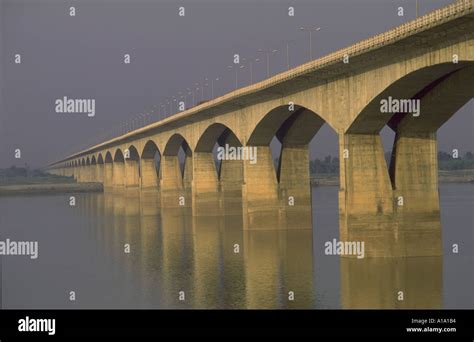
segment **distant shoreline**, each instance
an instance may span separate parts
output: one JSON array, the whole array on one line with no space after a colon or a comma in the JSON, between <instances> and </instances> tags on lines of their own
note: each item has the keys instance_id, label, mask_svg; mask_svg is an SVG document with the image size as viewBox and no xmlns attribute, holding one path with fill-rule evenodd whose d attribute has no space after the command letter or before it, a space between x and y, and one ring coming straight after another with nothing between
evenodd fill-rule
<instances>
[{"instance_id":1,"label":"distant shoreline","mask_svg":"<svg viewBox=\"0 0 474 342\"><path fill-rule=\"evenodd\" d=\"M4 184L0 184L0 196L15 195L42 194L54 194L80 192L103 192L104 188L102 183L88 183L60 182L56 183L49 181L44 183L12 184L8 183ZM460 170L448 171L440 170L438 174L438 179L439 183L469 183L474 184L474 170ZM339 186L339 174L321 174L319 175L311 175L311 186L315 187L324 186Z\"/></svg>"},{"instance_id":2,"label":"distant shoreline","mask_svg":"<svg viewBox=\"0 0 474 342\"><path fill-rule=\"evenodd\" d=\"M30 184L0 185L0 196L11 195L41 194L53 194L79 192L103 192L103 185L100 183L44 183L42 184L38 183L36 184Z\"/></svg>"},{"instance_id":3,"label":"distant shoreline","mask_svg":"<svg viewBox=\"0 0 474 342\"><path fill-rule=\"evenodd\" d=\"M470 169L468 170L449 170L451 171L443 170L438 170L438 183L470 183L474 184L474 169ZM322 174L320 175L311 175L311 186L339 186L339 174Z\"/></svg>"}]
</instances>

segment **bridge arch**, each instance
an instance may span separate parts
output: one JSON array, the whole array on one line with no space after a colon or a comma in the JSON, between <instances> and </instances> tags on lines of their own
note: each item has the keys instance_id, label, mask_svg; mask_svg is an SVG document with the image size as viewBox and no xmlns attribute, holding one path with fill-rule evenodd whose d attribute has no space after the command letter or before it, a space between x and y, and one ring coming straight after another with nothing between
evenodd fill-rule
<instances>
[{"instance_id":1,"label":"bridge arch","mask_svg":"<svg viewBox=\"0 0 474 342\"><path fill-rule=\"evenodd\" d=\"M125 152L125 171L124 169L125 185L128 187L138 187L140 179L140 157L139 153L137 149L134 145L130 145Z\"/></svg>"},{"instance_id":2,"label":"bridge arch","mask_svg":"<svg viewBox=\"0 0 474 342\"><path fill-rule=\"evenodd\" d=\"M176 133L170 137L165 146L161 160L160 170L161 176L162 206L173 206L178 205L178 198L186 198L190 194L193 175L193 164L192 151L186 139L180 134ZM184 202L189 203L190 201L185 199Z\"/></svg>"},{"instance_id":3,"label":"bridge arch","mask_svg":"<svg viewBox=\"0 0 474 342\"><path fill-rule=\"evenodd\" d=\"M141 166L141 184L142 188L156 188L159 184L159 180L161 157L161 153L156 143L152 140L148 140L145 144L141 154L140 162Z\"/></svg>"},{"instance_id":4,"label":"bridge arch","mask_svg":"<svg viewBox=\"0 0 474 342\"><path fill-rule=\"evenodd\" d=\"M452 75L458 72L469 73L474 62L470 61L462 61L457 64L449 62L436 64L431 66L427 66L408 73L397 79L396 79L372 99L368 103L360 112L352 123L346 130L346 134L371 134L378 133L387 124L394 120L398 121L404 113L381 113L381 101L389 98L406 100L413 99L420 99L426 96L435 88L446 80Z\"/></svg>"},{"instance_id":5,"label":"bridge arch","mask_svg":"<svg viewBox=\"0 0 474 342\"><path fill-rule=\"evenodd\" d=\"M104 187L109 187L113 186L113 159L112 154L109 150L105 152L104 165Z\"/></svg>"},{"instance_id":6,"label":"bridge arch","mask_svg":"<svg viewBox=\"0 0 474 342\"><path fill-rule=\"evenodd\" d=\"M404 234L396 237L401 241L410 240L415 238L426 242L423 252L433 256L442 251L441 242L440 213L438 183L438 161L437 130L474 96L474 62L463 61L458 63L442 63L418 69L395 80L369 102L343 135L344 147L351 158L343 159L346 191L340 197L340 201L347 214L341 225L341 238L349 240L357 240L358 236L351 233L357 231L350 228L360 223L350 221L350 213L355 212L376 218L385 225L397 221L397 229ZM384 150L379 132L386 125L395 132L390 161L388 167L384 157ZM415 111L397 110L387 113L382 111L382 104L392 100L405 102L417 107ZM416 227L419 233L414 237L413 227ZM400 221L399 216L405 218Z\"/></svg>"},{"instance_id":7,"label":"bridge arch","mask_svg":"<svg viewBox=\"0 0 474 342\"><path fill-rule=\"evenodd\" d=\"M267 166L268 177L272 178L279 184L284 177L283 173L292 171L285 169L286 157L290 157L289 154L298 149L306 156L300 155L304 159L300 161L309 167L308 145L320 129L326 123L323 118L311 110L299 105L295 105L294 110L290 112L288 105L283 105L275 108L265 115L257 125L251 134L246 145L250 147L257 147L257 158L263 157ZM277 157L278 159L277 167L272 170L273 162L273 157L270 149L270 145L275 138L281 145L281 151ZM286 176L291 176L287 173Z\"/></svg>"},{"instance_id":8,"label":"bridge arch","mask_svg":"<svg viewBox=\"0 0 474 342\"><path fill-rule=\"evenodd\" d=\"M99 153L97 159L97 164L104 164L104 159L102 153Z\"/></svg>"},{"instance_id":9,"label":"bridge arch","mask_svg":"<svg viewBox=\"0 0 474 342\"><path fill-rule=\"evenodd\" d=\"M228 211L238 207L239 212L242 208L241 204L243 177L243 163L241 159L235 158L238 150L242 148L242 143L233 131L227 126L221 123L211 123L204 131L199 138L194 151L193 164L195 171L195 177L193 183L193 206L196 214L204 213L206 215L215 212L215 208L219 207L219 190L223 197L224 210ZM233 203L237 204L232 207L228 205Z\"/></svg>"},{"instance_id":10,"label":"bridge arch","mask_svg":"<svg viewBox=\"0 0 474 342\"><path fill-rule=\"evenodd\" d=\"M109 151L107 151L106 154L105 159L105 163L113 163L112 153Z\"/></svg>"},{"instance_id":11,"label":"bridge arch","mask_svg":"<svg viewBox=\"0 0 474 342\"><path fill-rule=\"evenodd\" d=\"M309 145L312 139L326 122L320 115L301 105L295 104L293 109L287 105L276 107L267 113L258 123L250 136L245 146L254 151L256 161L248 160L244 161L245 175L245 183L248 202L245 206L268 208L268 214L264 210L260 210L262 217L249 217L250 224L254 221L261 221L268 225L292 224L290 228L311 228L311 199ZM271 145L281 145L280 151L274 161ZM274 216L275 211L280 211L280 219ZM285 220L281 221L282 216Z\"/></svg>"},{"instance_id":12,"label":"bridge arch","mask_svg":"<svg viewBox=\"0 0 474 342\"><path fill-rule=\"evenodd\" d=\"M163 153L163 157L169 161L176 156L181 176L182 179L186 178L190 181L192 178L192 151L188 143L184 137L181 134L177 133L170 137L166 145Z\"/></svg>"},{"instance_id":13,"label":"bridge arch","mask_svg":"<svg viewBox=\"0 0 474 342\"><path fill-rule=\"evenodd\" d=\"M123 187L125 184L125 160L124 155L121 149L117 148L115 151L113 159L113 186L116 187Z\"/></svg>"},{"instance_id":14,"label":"bridge arch","mask_svg":"<svg viewBox=\"0 0 474 342\"><path fill-rule=\"evenodd\" d=\"M97 163L97 161L95 156L94 154L91 158L91 160L90 164L92 165L96 165Z\"/></svg>"},{"instance_id":15,"label":"bridge arch","mask_svg":"<svg viewBox=\"0 0 474 342\"><path fill-rule=\"evenodd\" d=\"M237 148L242 147L241 141L231 129L225 125L220 123L213 123L203 132L198 141L194 153L199 154L199 158L195 155L195 159L205 164L205 166L203 165L207 170L211 169L215 171L212 175L217 175L217 180L220 180L222 175L224 179L231 176L238 181L242 182L242 165L241 160L229 160L224 158L224 152L229 150L229 148Z\"/></svg>"}]
</instances>

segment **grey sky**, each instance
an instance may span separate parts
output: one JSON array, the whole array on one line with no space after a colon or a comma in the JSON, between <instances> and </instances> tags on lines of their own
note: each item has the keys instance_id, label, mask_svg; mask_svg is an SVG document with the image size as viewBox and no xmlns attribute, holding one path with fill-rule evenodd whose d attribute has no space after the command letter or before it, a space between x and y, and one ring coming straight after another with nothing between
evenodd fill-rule
<instances>
[{"instance_id":1,"label":"grey sky","mask_svg":"<svg viewBox=\"0 0 474 342\"><path fill-rule=\"evenodd\" d=\"M286 67L285 40L293 40L290 52L290 62L293 67L308 60L309 52L308 34L298 31L299 26L319 26L323 29L313 37L314 55L320 56L396 26L415 17L415 0L320 0L306 1L254 0L184 1L132 0L0 0L1 79L0 116L0 166L21 165L41 166L93 143L110 128L160 104L165 97L174 96L206 78L221 78L215 85L216 96L231 91L234 85L234 74L225 68L232 62L233 53L237 53L246 58L256 58L258 48L273 48L280 51L271 58L271 74L283 71ZM473 100L439 130L439 149L473 150ZM96 99L96 116L56 114L54 100L63 97ZM337 155L337 136L326 126L312 141L311 156ZM452 2L446 0L421 0L421 14ZM254 80L265 78L266 64L261 62L254 65ZM240 85L248 85L249 73L244 70L240 74ZM15 148L21 148L23 158L19 161L14 159ZM127 53L131 54L131 65L124 65L122 56ZM22 65L13 64L15 53L22 54ZM186 15L182 18L178 17L178 6L186 6ZM295 17L288 17L287 10L290 5L295 7ZM405 17L399 17L396 10L400 5L405 8ZM76 17L69 17L69 6L76 6ZM384 142L387 147L391 136L384 134ZM210 96L210 90L206 89L206 97Z\"/></svg>"}]
</instances>

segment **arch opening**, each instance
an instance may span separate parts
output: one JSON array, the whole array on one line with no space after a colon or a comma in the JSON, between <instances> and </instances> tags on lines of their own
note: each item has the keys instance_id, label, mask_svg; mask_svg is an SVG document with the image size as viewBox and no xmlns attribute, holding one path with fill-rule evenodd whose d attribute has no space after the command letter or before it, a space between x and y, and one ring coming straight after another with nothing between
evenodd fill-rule
<instances>
[{"instance_id":1,"label":"arch opening","mask_svg":"<svg viewBox=\"0 0 474 342\"><path fill-rule=\"evenodd\" d=\"M181 179L185 179L192 180L192 151L187 142L183 136L179 134L174 134L169 140L164 150L163 156L166 160L174 162L178 168Z\"/></svg>"},{"instance_id":2,"label":"arch opening","mask_svg":"<svg viewBox=\"0 0 474 342\"><path fill-rule=\"evenodd\" d=\"M233 168L234 177L241 173L242 163L237 160L230 160L229 155L237 148L242 147L242 144L233 131L223 124L218 123L214 123L205 130L201 136L196 146L195 151L196 154L200 154L202 157L198 159L207 165L207 171L209 175L209 169L213 170L210 176L216 176L218 181L225 177L226 179L229 172L228 168ZM230 163L233 161L237 163Z\"/></svg>"},{"instance_id":3,"label":"arch opening","mask_svg":"<svg viewBox=\"0 0 474 342\"><path fill-rule=\"evenodd\" d=\"M160 173L161 159L161 154L159 149L157 145L151 140L146 142L146 143L141 154L141 186L144 188L150 188L157 187L159 184Z\"/></svg>"},{"instance_id":4,"label":"arch opening","mask_svg":"<svg viewBox=\"0 0 474 342\"><path fill-rule=\"evenodd\" d=\"M263 117L252 132L246 146L255 149L256 162L244 161L245 165L247 202L246 206L254 208L262 208L249 213L249 225L260 221L267 225L283 225L288 228L297 228L312 229L312 214L310 160L310 143L326 122L318 114L303 106L294 105L294 109L285 105L273 109ZM279 211L279 215L274 214Z\"/></svg>"},{"instance_id":5,"label":"arch opening","mask_svg":"<svg viewBox=\"0 0 474 342\"><path fill-rule=\"evenodd\" d=\"M128 187L138 187L140 184L141 171L140 168L140 158L139 153L135 146L131 145L126 149L124 154L125 162L124 168L125 176L124 174L125 180L125 185Z\"/></svg>"}]
</instances>

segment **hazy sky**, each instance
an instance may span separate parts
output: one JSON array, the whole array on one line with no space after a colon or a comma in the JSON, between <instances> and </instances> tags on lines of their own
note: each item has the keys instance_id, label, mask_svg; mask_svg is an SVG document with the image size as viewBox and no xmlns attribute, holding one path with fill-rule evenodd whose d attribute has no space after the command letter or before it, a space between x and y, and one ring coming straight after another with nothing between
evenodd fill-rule
<instances>
[{"instance_id":1,"label":"hazy sky","mask_svg":"<svg viewBox=\"0 0 474 342\"><path fill-rule=\"evenodd\" d=\"M94 143L115 125L119 125L163 102L165 97L174 96L206 78L220 77L215 84L215 95L221 95L234 87L234 74L227 69L235 52L246 58L263 57L256 51L260 48L280 50L271 59L271 74L283 71L286 67L286 41L291 39L290 62L293 67L308 60L309 52L308 34L298 31L299 26L322 27L313 39L314 55L320 56L394 27L415 17L415 0L320 0L304 1L222 0L216 1L96 0L0 0L0 85L0 166L21 165L41 166ZM473 100L443 126L439 133L439 149L473 150ZM92 118L82 115L55 114L55 100L63 97L96 99L96 115ZM337 137L330 128L324 127L311 144L311 156L337 155ZM452 2L445 0L421 0L421 14ZM254 80L262 80L266 73L266 64L261 62L254 65ZM239 75L241 86L249 83L249 72L244 70ZM22 152L22 160L14 160L14 151L18 147ZM123 64L123 54L131 54L131 65ZM286 13L290 5L295 7L295 17L289 17ZM399 17L396 10L400 5L405 8L405 17ZM185 17L178 17L178 6L185 6ZM14 64L14 54L21 54L22 64ZM76 17L69 16L69 6L76 6ZM384 144L388 147L390 136L384 133ZM210 89L206 88L206 98L210 96Z\"/></svg>"}]
</instances>

